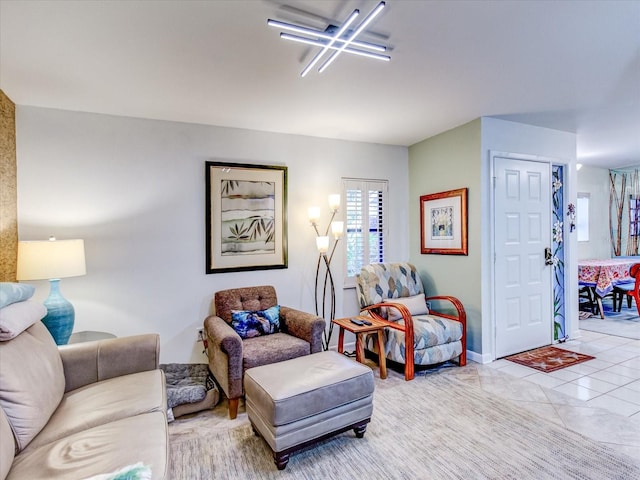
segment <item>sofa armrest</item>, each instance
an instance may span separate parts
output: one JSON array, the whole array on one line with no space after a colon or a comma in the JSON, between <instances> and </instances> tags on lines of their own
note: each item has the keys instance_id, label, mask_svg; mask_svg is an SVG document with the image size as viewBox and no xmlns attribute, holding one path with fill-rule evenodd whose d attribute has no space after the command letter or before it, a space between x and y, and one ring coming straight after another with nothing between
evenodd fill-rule
<instances>
[{"instance_id":1,"label":"sofa armrest","mask_svg":"<svg viewBox=\"0 0 640 480\"><path fill-rule=\"evenodd\" d=\"M313 314L297 310L289 307L281 306L280 313L282 319L287 333L306 341L311 345L311 353L316 353L322 351L322 335L325 329L326 323L324 319Z\"/></svg>"},{"instance_id":2,"label":"sofa armrest","mask_svg":"<svg viewBox=\"0 0 640 480\"><path fill-rule=\"evenodd\" d=\"M64 370L66 384L65 391L73 390L88 384L128 374L157 369L159 364L159 334L146 334L141 335L66 345L59 348Z\"/></svg>"}]
</instances>

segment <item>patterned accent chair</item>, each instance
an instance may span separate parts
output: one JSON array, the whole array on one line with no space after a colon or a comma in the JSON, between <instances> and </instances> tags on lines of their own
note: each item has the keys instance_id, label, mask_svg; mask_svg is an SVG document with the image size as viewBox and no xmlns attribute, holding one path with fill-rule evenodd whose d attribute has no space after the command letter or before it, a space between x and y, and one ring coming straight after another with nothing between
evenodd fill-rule
<instances>
[{"instance_id":1,"label":"patterned accent chair","mask_svg":"<svg viewBox=\"0 0 640 480\"><path fill-rule=\"evenodd\" d=\"M216 292L214 297L215 313L204 320L205 347L210 371L229 400L229 415L231 419L236 418L240 398L243 394L243 384L244 372L250 368L283 361L322 351L322 337L325 327L325 320L315 315L280 305L280 332L243 339L231 326L233 311L254 311L264 310L278 305L276 292L273 286L257 286L255 287L237 288Z\"/></svg>"},{"instance_id":2,"label":"patterned accent chair","mask_svg":"<svg viewBox=\"0 0 640 480\"><path fill-rule=\"evenodd\" d=\"M415 267L409 263L380 263L364 266L357 278L357 294L362 313L388 322L384 337L385 352L381 352L390 360L405 365L405 379L410 380L414 378L415 365L433 365L457 358L459 365L463 367L466 363L466 313L460 301L450 296L435 296L422 298L424 291L423 285ZM375 335L367 335L364 339L364 348L379 355ZM449 305L451 311L444 312L427 309L427 302L439 305Z\"/></svg>"}]
</instances>

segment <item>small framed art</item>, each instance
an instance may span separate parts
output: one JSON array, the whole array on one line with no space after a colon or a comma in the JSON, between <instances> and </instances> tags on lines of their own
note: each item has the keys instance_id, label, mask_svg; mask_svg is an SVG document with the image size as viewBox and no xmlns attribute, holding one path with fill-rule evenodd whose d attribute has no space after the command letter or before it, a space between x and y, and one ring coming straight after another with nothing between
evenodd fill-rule
<instances>
[{"instance_id":1,"label":"small framed art","mask_svg":"<svg viewBox=\"0 0 640 480\"><path fill-rule=\"evenodd\" d=\"M468 224L467 213L467 188L420 196L421 254L435 254L468 255L468 249L467 228Z\"/></svg>"}]
</instances>

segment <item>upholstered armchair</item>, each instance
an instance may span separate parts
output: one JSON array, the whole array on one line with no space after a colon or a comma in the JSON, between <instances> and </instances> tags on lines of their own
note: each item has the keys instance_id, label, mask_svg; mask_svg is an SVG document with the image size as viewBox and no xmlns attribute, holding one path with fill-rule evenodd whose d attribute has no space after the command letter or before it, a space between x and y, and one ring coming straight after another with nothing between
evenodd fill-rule
<instances>
[{"instance_id":1,"label":"upholstered armchair","mask_svg":"<svg viewBox=\"0 0 640 480\"><path fill-rule=\"evenodd\" d=\"M210 371L229 400L229 415L231 419L236 418L238 409L239 400L243 395L243 382L244 372L250 368L278 362L322 351L322 335L325 328L325 320L315 315L279 305L274 287L270 286L257 286L253 287L231 289L216 292L214 298L215 313L204 320L205 347ZM279 310L279 314L274 316L273 312ZM249 324L255 319L254 325Z\"/></svg>"},{"instance_id":2,"label":"upholstered armchair","mask_svg":"<svg viewBox=\"0 0 640 480\"><path fill-rule=\"evenodd\" d=\"M439 296L425 297L423 285L415 267L409 263L381 263L364 266L357 278L357 294L362 313L389 322L384 334L384 352L378 352L375 335L368 335L364 340L365 349L385 357L393 362L404 364L405 380L414 379L416 365L433 365L457 358L460 366L466 365L466 314L463 306L459 300L450 296Z\"/></svg>"}]
</instances>

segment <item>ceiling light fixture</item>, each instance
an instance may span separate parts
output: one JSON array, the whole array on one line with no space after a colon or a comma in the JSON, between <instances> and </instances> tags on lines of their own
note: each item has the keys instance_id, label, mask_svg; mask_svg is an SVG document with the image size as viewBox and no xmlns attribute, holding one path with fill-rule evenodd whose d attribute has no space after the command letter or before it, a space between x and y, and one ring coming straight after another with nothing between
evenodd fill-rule
<instances>
[{"instance_id":1,"label":"ceiling light fixture","mask_svg":"<svg viewBox=\"0 0 640 480\"><path fill-rule=\"evenodd\" d=\"M286 33L281 33L281 38L315 46L323 46L326 44L324 42L288 34ZM343 51L347 53L363 56L376 59L382 59L384 60L389 58L388 56L384 56L376 53L359 50L347 47ZM341 47L333 46L331 48L333 50L337 50Z\"/></svg>"},{"instance_id":2,"label":"ceiling light fixture","mask_svg":"<svg viewBox=\"0 0 640 480\"><path fill-rule=\"evenodd\" d=\"M380 2L369 14L355 30L348 31L349 26L353 23L360 13L358 9L354 10L339 30L335 25L329 25L324 32L301 26L286 23L270 19L266 20L268 25L307 35L313 38L302 37L281 32L280 37L284 39L322 47L301 73L302 78L314 67L327 51L332 50L334 51L317 70L321 73L343 52L386 61L390 61L390 56L377 53L387 51L385 46L357 40L357 36L361 34L364 30L382 10L385 6L385 2ZM363 50L363 48L375 51L374 52Z\"/></svg>"}]
</instances>

